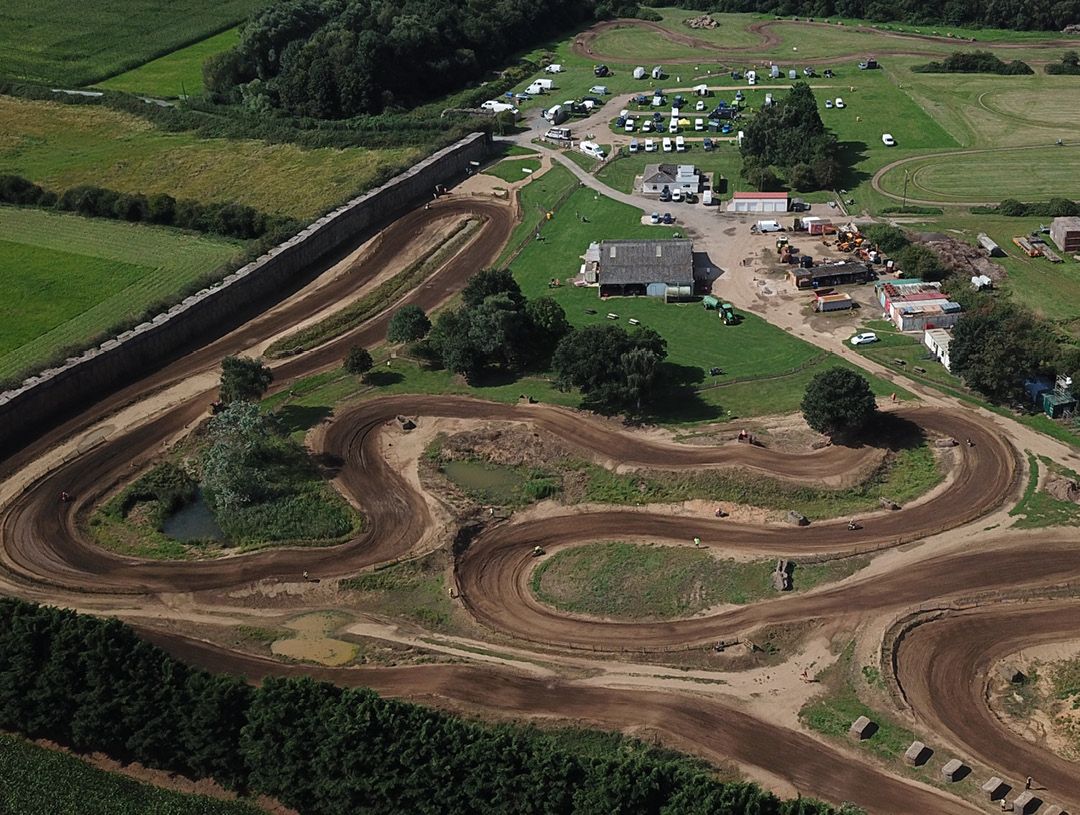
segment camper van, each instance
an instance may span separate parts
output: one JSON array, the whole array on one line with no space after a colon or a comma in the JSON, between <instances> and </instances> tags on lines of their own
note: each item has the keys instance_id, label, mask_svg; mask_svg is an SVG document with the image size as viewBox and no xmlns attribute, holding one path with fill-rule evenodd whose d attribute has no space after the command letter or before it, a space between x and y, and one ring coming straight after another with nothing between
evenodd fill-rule
<instances>
[{"instance_id":1,"label":"camper van","mask_svg":"<svg viewBox=\"0 0 1080 815\"><path fill-rule=\"evenodd\" d=\"M678 132L679 128L678 120L676 118L672 118L669 123L668 128L668 132L674 134Z\"/></svg>"},{"instance_id":2,"label":"camper van","mask_svg":"<svg viewBox=\"0 0 1080 815\"><path fill-rule=\"evenodd\" d=\"M662 141L662 147L664 152L672 152L672 142L671 138L665 137Z\"/></svg>"},{"instance_id":3,"label":"camper van","mask_svg":"<svg viewBox=\"0 0 1080 815\"><path fill-rule=\"evenodd\" d=\"M563 71L563 66L560 64L550 64L544 68L545 72L555 74Z\"/></svg>"},{"instance_id":4,"label":"camper van","mask_svg":"<svg viewBox=\"0 0 1080 815\"><path fill-rule=\"evenodd\" d=\"M517 114L518 110L511 104L496 100L488 100L481 104L481 108L496 114L504 112L510 112Z\"/></svg>"},{"instance_id":5,"label":"camper van","mask_svg":"<svg viewBox=\"0 0 1080 815\"><path fill-rule=\"evenodd\" d=\"M700 118L696 118L694 122L694 130L699 132L704 131L705 127L704 119Z\"/></svg>"},{"instance_id":6,"label":"camper van","mask_svg":"<svg viewBox=\"0 0 1080 815\"><path fill-rule=\"evenodd\" d=\"M540 79L536 79L532 84L541 88L545 91L551 91L554 87L554 82L552 79L542 78Z\"/></svg>"},{"instance_id":7,"label":"camper van","mask_svg":"<svg viewBox=\"0 0 1080 815\"><path fill-rule=\"evenodd\" d=\"M565 121L569 118L569 114L565 108L561 105L556 105L546 110L542 117L546 119L553 125L558 125Z\"/></svg>"},{"instance_id":8,"label":"camper van","mask_svg":"<svg viewBox=\"0 0 1080 815\"><path fill-rule=\"evenodd\" d=\"M686 145L685 140L683 136L680 135L676 137L675 142L676 152L686 152Z\"/></svg>"},{"instance_id":9,"label":"camper van","mask_svg":"<svg viewBox=\"0 0 1080 815\"><path fill-rule=\"evenodd\" d=\"M571 140L571 132L570 128L564 127L554 127L546 131L545 138L552 140Z\"/></svg>"},{"instance_id":10,"label":"camper van","mask_svg":"<svg viewBox=\"0 0 1080 815\"><path fill-rule=\"evenodd\" d=\"M590 141L582 141L579 146L579 150L586 155L599 160L603 160L605 157L605 153L597 143Z\"/></svg>"},{"instance_id":11,"label":"camper van","mask_svg":"<svg viewBox=\"0 0 1080 815\"><path fill-rule=\"evenodd\" d=\"M525 93L531 96L539 95L545 92L545 87L538 82L535 82L530 85L526 89Z\"/></svg>"}]
</instances>

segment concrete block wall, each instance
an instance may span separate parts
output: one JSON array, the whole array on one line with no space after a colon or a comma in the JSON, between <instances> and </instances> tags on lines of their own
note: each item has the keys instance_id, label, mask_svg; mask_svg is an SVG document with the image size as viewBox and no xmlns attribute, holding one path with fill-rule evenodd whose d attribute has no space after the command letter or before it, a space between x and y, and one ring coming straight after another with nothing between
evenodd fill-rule
<instances>
[{"instance_id":1,"label":"concrete block wall","mask_svg":"<svg viewBox=\"0 0 1080 815\"><path fill-rule=\"evenodd\" d=\"M385 223L421 199L432 195L434 188L464 174L470 161L480 161L491 151L491 139L487 133L475 133L435 153L379 187L352 200L307 226L304 230L228 276L212 288L202 290L148 321L22 383L20 387L0 394L0 457L25 444L57 417L68 414L141 375L201 335L220 332L250 302L269 297L300 272L324 256L341 248L366 230Z\"/></svg>"}]
</instances>

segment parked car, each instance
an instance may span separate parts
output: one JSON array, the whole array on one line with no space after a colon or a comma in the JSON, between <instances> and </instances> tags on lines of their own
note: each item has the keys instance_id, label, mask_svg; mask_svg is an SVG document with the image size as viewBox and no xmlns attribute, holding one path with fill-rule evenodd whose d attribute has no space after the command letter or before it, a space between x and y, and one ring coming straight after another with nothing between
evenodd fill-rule
<instances>
[{"instance_id":1,"label":"parked car","mask_svg":"<svg viewBox=\"0 0 1080 815\"><path fill-rule=\"evenodd\" d=\"M694 124L694 131L704 131L705 127L705 121L701 118L696 118Z\"/></svg>"},{"instance_id":2,"label":"parked car","mask_svg":"<svg viewBox=\"0 0 1080 815\"><path fill-rule=\"evenodd\" d=\"M665 186L662 190L658 199L662 202L670 202L672 199L672 194L669 188Z\"/></svg>"},{"instance_id":3,"label":"parked car","mask_svg":"<svg viewBox=\"0 0 1080 815\"><path fill-rule=\"evenodd\" d=\"M672 141L669 137L664 137L662 143L662 147L664 152L671 152L673 148Z\"/></svg>"},{"instance_id":4,"label":"parked car","mask_svg":"<svg viewBox=\"0 0 1080 815\"><path fill-rule=\"evenodd\" d=\"M628 149L630 153L635 153L639 152L640 144L636 138L630 141Z\"/></svg>"},{"instance_id":5,"label":"parked car","mask_svg":"<svg viewBox=\"0 0 1080 815\"><path fill-rule=\"evenodd\" d=\"M594 85L589 89L589 93L594 94L601 96L607 95L609 92L607 86L601 85Z\"/></svg>"},{"instance_id":6,"label":"parked car","mask_svg":"<svg viewBox=\"0 0 1080 815\"><path fill-rule=\"evenodd\" d=\"M823 72L823 78L834 78L834 73L832 69L826 68Z\"/></svg>"},{"instance_id":7,"label":"parked car","mask_svg":"<svg viewBox=\"0 0 1080 815\"><path fill-rule=\"evenodd\" d=\"M641 128L643 132L651 132L653 129L653 122L647 119L643 121Z\"/></svg>"},{"instance_id":8,"label":"parked car","mask_svg":"<svg viewBox=\"0 0 1080 815\"><path fill-rule=\"evenodd\" d=\"M672 202L678 203L683 201L683 192L679 189L675 189L671 194L671 198Z\"/></svg>"},{"instance_id":9,"label":"parked car","mask_svg":"<svg viewBox=\"0 0 1080 815\"><path fill-rule=\"evenodd\" d=\"M665 212L662 217L662 222L669 225L674 223L675 219L669 212Z\"/></svg>"},{"instance_id":10,"label":"parked car","mask_svg":"<svg viewBox=\"0 0 1080 815\"><path fill-rule=\"evenodd\" d=\"M632 119L626 119L624 128L625 132L633 132L635 128L635 121Z\"/></svg>"},{"instance_id":11,"label":"parked car","mask_svg":"<svg viewBox=\"0 0 1080 815\"><path fill-rule=\"evenodd\" d=\"M609 76L611 72L606 65L601 64L594 67L594 76L602 78Z\"/></svg>"},{"instance_id":12,"label":"parked car","mask_svg":"<svg viewBox=\"0 0 1080 815\"><path fill-rule=\"evenodd\" d=\"M704 111L706 106L704 100L699 100L696 102L695 109L697 111Z\"/></svg>"},{"instance_id":13,"label":"parked car","mask_svg":"<svg viewBox=\"0 0 1080 815\"><path fill-rule=\"evenodd\" d=\"M896 141L894 137L888 133L882 134L882 141L885 146L896 146Z\"/></svg>"},{"instance_id":14,"label":"parked car","mask_svg":"<svg viewBox=\"0 0 1080 815\"><path fill-rule=\"evenodd\" d=\"M683 198L684 202L689 203L696 203L698 199L696 194L688 191L683 193Z\"/></svg>"},{"instance_id":15,"label":"parked car","mask_svg":"<svg viewBox=\"0 0 1080 815\"><path fill-rule=\"evenodd\" d=\"M840 97L837 97L834 102L836 108L844 108L845 106L844 100Z\"/></svg>"},{"instance_id":16,"label":"parked car","mask_svg":"<svg viewBox=\"0 0 1080 815\"><path fill-rule=\"evenodd\" d=\"M706 137L703 141L703 150L709 151L713 150L713 142L711 138Z\"/></svg>"},{"instance_id":17,"label":"parked car","mask_svg":"<svg viewBox=\"0 0 1080 815\"><path fill-rule=\"evenodd\" d=\"M855 346L877 342L879 338L874 332L864 332L854 336L850 339L850 343Z\"/></svg>"},{"instance_id":18,"label":"parked car","mask_svg":"<svg viewBox=\"0 0 1080 815\"><path fill-rule=\"evenodd\" d=\"M826 99L824 103L825 108L828 109L832 109L833 107L833 100L831 99Z\"/></svg>"},{"instance_id":19,"label":"parked car","mask_svg":"<svg viewBox=\"0 0 1080 815\"><path fill-rule=\"evenodd\" d=\"M651 139L646 139L644 143L644 148L645 152L655 152L656 148L655 142Z\"/></svg>"},{"instance_id":20,"label":"parked car","mask_svg":"<svg viewBox=\"0 0 1080 815\"><path fill-rule=\"evenodd\" d=\"M514 94L513 98L518 101L530 101L533 97L525 93L518 93Z\"/></svg>"},{"instance_id":21,"label":"parked car","mask_svg":"<svg viewBox=\"0 0 1080 815\"><path fill-rule=\"evenodd\" d=\"M659 224L661 221L661 215L657 212L652 212L650 218L650 222L653 224Z\"/></svg>"}]
</instances>

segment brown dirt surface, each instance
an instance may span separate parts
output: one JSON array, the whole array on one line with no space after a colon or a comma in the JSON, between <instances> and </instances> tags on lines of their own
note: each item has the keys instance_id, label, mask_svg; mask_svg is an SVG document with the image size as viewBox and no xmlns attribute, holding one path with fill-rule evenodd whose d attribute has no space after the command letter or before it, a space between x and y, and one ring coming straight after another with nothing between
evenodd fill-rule
<instances>
[{"instance_id":1,"label":"brown dirt surface","mask_svg":"<svg viewBox=\"0 0 1080 815\"><path fill-rule=\"evenodd\" d=\"M1080 503L1080 484L1073 480L1055 475L1049 475L1043 487L1043 491L1055 498L1059 500L1075 503Z\"/></svg>"},{"instance_id":2,"label":"brown dirt surface","mask_svg":"<svg viewBox=\"0 0 1080 815\"><path fill-rule=\"evenodd\" d=\"M501 466L544 466L563 461L570 457L570 450L554 434L531 430L527 426L486 426L475 430L464 431L447 436L444 440L441 450L446 458L454 460L478 458Z\"/></svg>"}]
</instances>

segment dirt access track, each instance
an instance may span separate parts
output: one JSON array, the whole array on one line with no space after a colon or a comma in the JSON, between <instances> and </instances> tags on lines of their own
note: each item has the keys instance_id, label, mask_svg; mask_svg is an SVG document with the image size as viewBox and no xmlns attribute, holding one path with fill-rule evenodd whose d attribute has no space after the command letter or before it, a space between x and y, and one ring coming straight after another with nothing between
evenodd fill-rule
<instances>
[{"instance_id":1,"label":"dirt access track","mask_svg":"<svg viewBox=\"0 0 1080 815\"><path fill-rule=\"evenodd\" d=\"M568 446L606 465L661 467L741 467L796 481L811 482L851 472L879 451L833 447L798 455L733 443L716 447L684 446L566 409L542 405L500 405L463 397L406 395L370 399L343 407L313 439L317 451L341 462L334 484L366 512L366 531L355 540L327 549L282 549L205 562L154 562L120 557L96 548L81 530L99 498L131 478L207 414L221 357L259 347L336 302L346 302L379 276L433 219L473 214L483 222L470 241L401 301L432 309L461 289L470 274L494 261L518 217L512 206L481 198L453 196L399 218L346 273L313 284L238 329L106 398L36 439L0 465L0 590L25 598L120 616L139 624L146 635L193 664L250 677L300 673L484 715L573 719L619 730L655 729L673 745L715 759L728 759L804 794L855 802L875 813L957 813L978 811L958 798L907 780L803 732L795 720L780 722L744 709L743 701L700 686L638 680L632 688L603 683L604 656L676 651L771 624L811 619L855 627L868 617L897 615L912 606L963 594L1037 590L1080 575L1080 549L1067 534L1041 536L1038 545L1003 533L973 535L971 522L986 523L1018 489L1020 456L1002 432L966 411L917 406L892 412L892 421L913 423L931 435L973 440L956 448L951 475L942 491L901 511L871 514L857 532L836 521L802 528L757 525L625 509L561 514L489 525L457 560L454 575L464 608L496 641L554 665L569 665L587 653L600 680L536 678L502 665L426 665L404 668L327 668L281 663L177 635L177 620L224 627L274 611L274 588L300 584L303 570L320 579L346 576L411 552L436 523L425 497L383 457L380 445L401 413L425 422L446 418L525 422L557 436ZM537 603L526 587L535 545L551 550L611 536L613 529L623 536L683 542L700 535L704 544L780 556L891 549L905 564L816 591L683 620L634 624L563 616ZM913 632L897 652L897 675L912 717L921 727L1014 778L1030 774L1043 780L1053 801L1079 807L1080 769L1019 740L988 714L982 692L987 666L980 655L1014 648L1010 606L990 604L967 612L964 620L982 620L978 649L939 678L935 668L968 632L947 622ZM287 389L297 378L338 366L349 344L374 345L384 340L389 310L337 339L276 364L274 389ZM1075 621L1071 614L1024 617L1026 636L1064 637ZM928 536L930 540L911 552L895 548ZM954 686L945 710L938 698L947 682ZM62 489L76 496L69 504L56 500Z\"/></svg>"},{"instance_id":2,"label":"dirt access track","mask_svg":"<svg viewBox=\"0 0 1080 815\"><path fill-rule=\"evenodd\" d=\"M835 24L794 20L771 20L752 23L746 29L760 37L760 43L743 46L719 46L713 42L678 31L661 24L632 18L621 18L599 23L577 36L572 46L573 53L591 60L618 63L633 62L633 57L598 52L595 48L597 38L608 30L633 27L649 31L676 45L692 48L700 52L700 56L662 59L665 64L699 64L704 60L738 59L743 60L766 59L777 56L770 52L783 42L774 30L781 27L792 27L810 32L822 28L837 29ZM941 52L917 48L919 42L945 43L958 46L969 43L965 40L931 35L885 31L869 26L854 25L843 27L847 31L873 34L880 41L872 46L874 55L941 57ZM1076 41L1067 39L1030 43L979 42L980 49L1006 51L1018 48L1050 50L1075 47ZM865 55L866 47L862 45L857 51L821 58L798 58L799 65L830 65L846 62Z\"/></svg>"}]
</instances>

